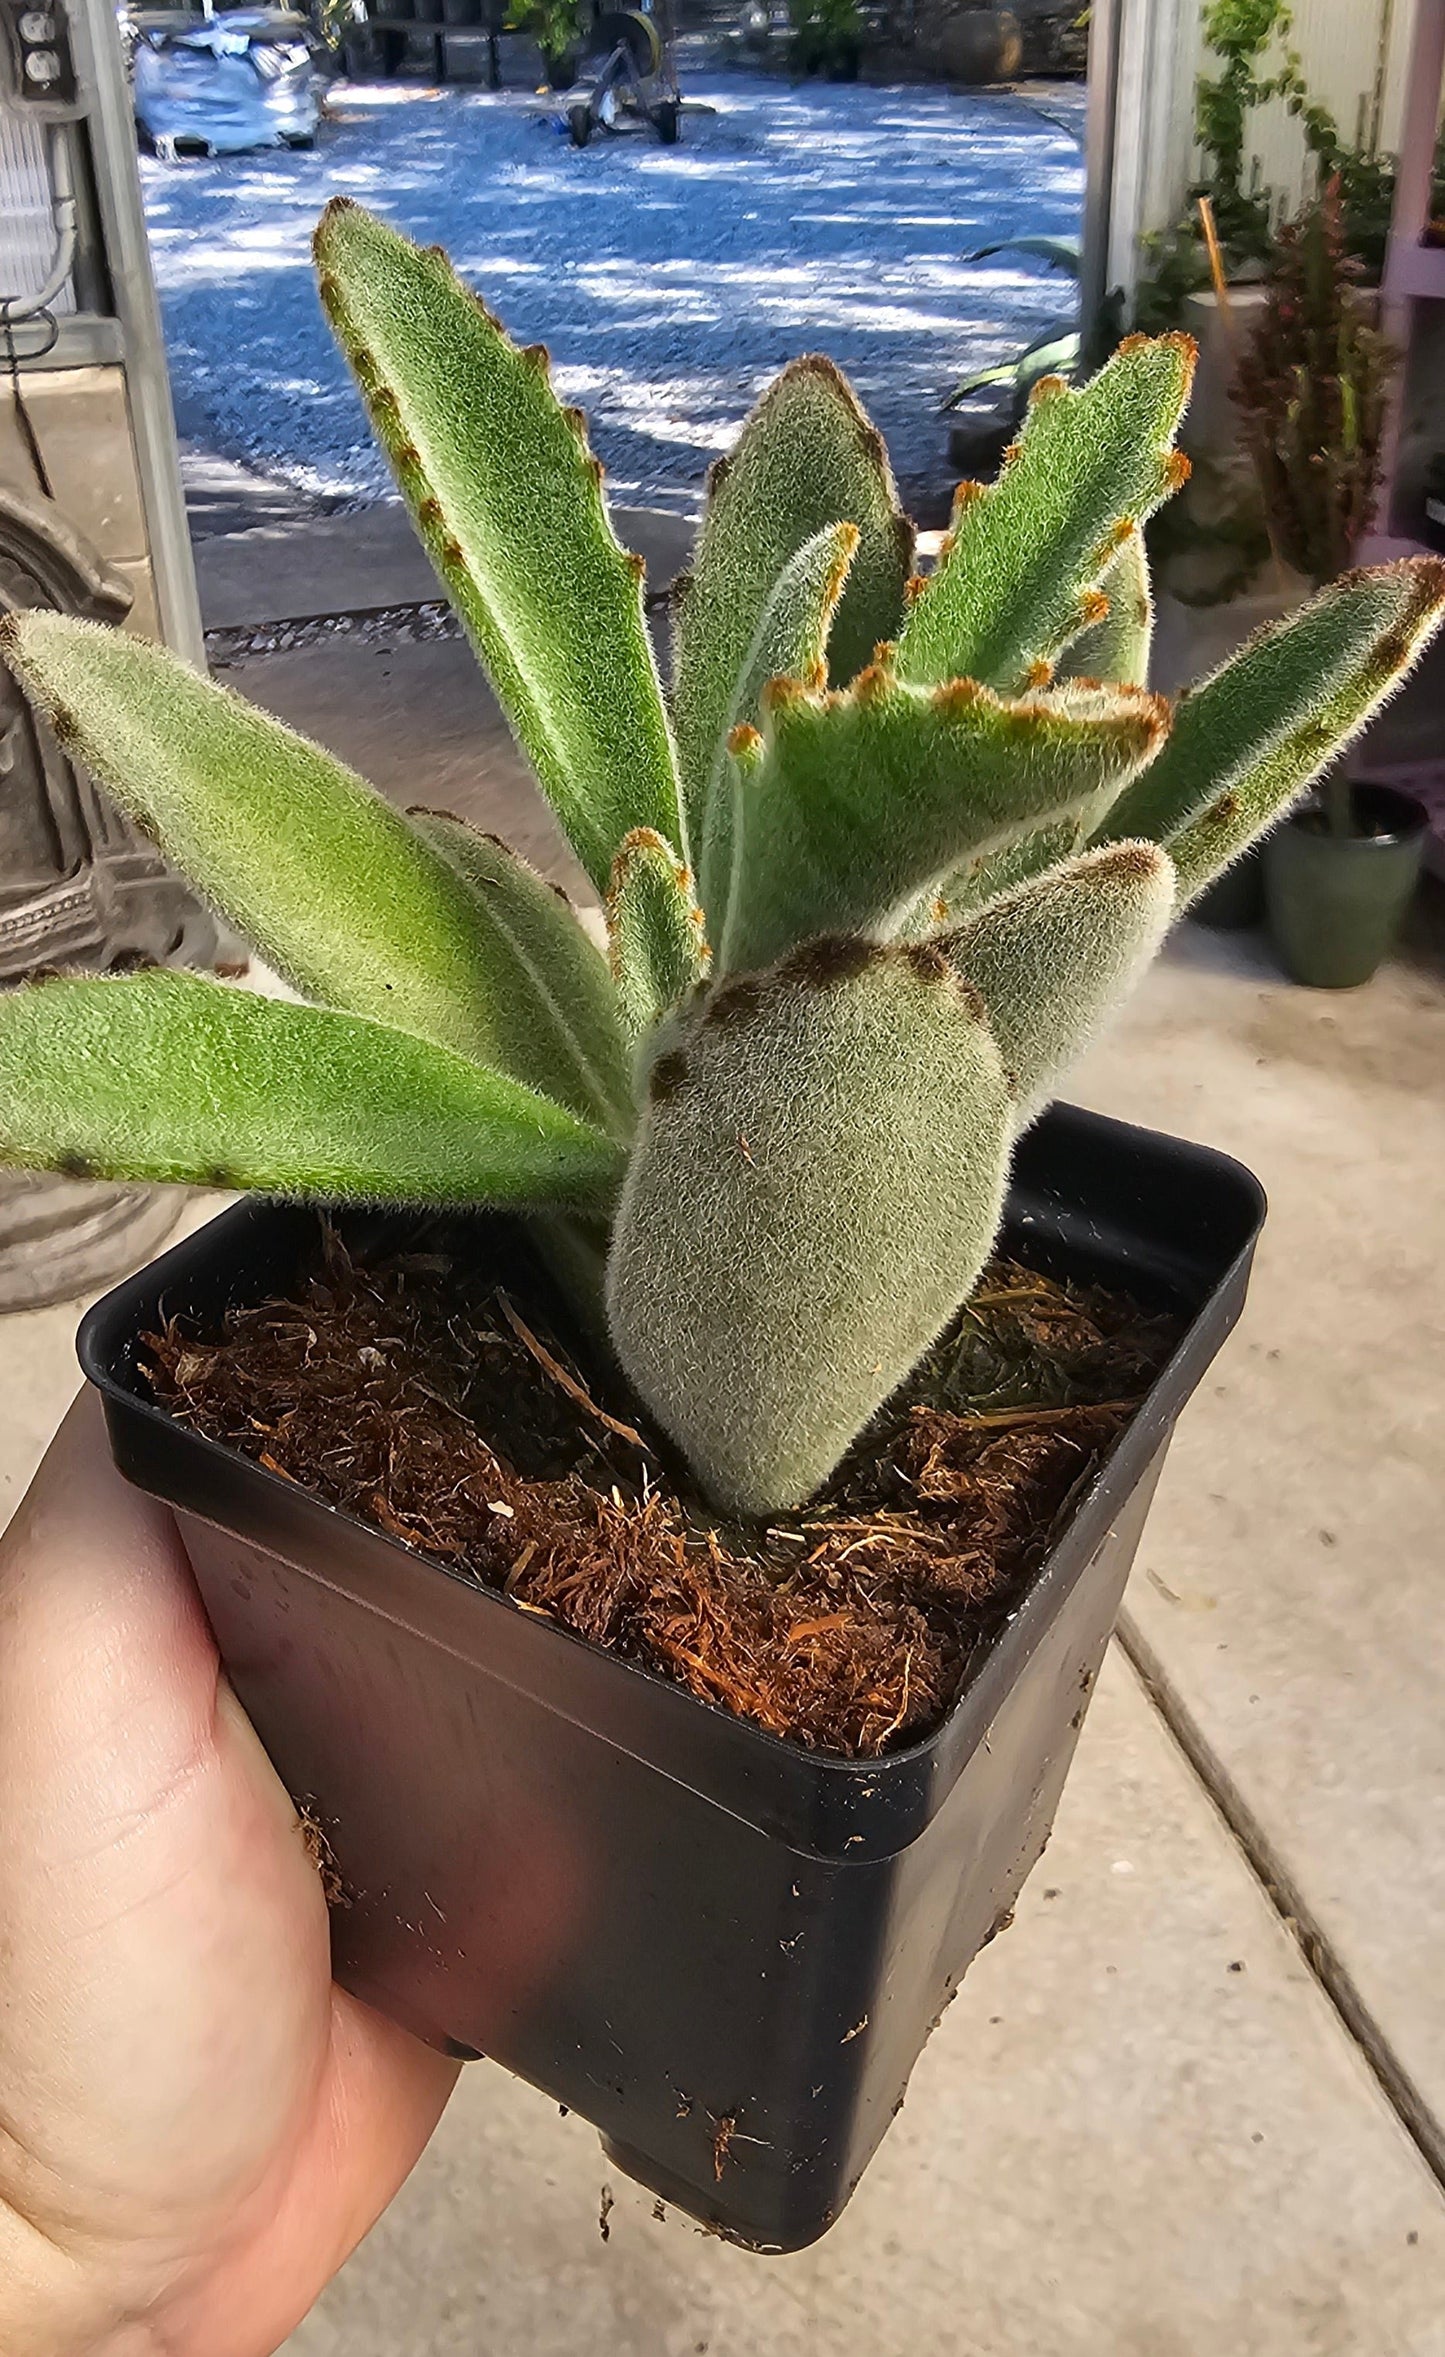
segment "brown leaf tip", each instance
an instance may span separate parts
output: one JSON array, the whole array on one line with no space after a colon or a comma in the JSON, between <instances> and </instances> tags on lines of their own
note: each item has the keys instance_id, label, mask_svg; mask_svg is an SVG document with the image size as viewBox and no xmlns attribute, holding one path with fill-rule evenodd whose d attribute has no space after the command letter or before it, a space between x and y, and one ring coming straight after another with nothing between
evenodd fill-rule
<instances>
[{"instance_id":1,"label":"brown leaf tip","mask_svg":"<svg viewBox=\"0 0 1445 2357\"><path fill-rule=\"evenodd\" d=\"M1117 879L1142 881L1154 878L1161 869L1161 854L1157 846L1143 841L1120 843L1105 850L1095 863L1095 870Z\"/></svg>"},{"instance_id":2,"label":"brown leaf tip","mask_svg":"<svg viewBox=\"0 0 1445 2357\"><path fill-rule=\"evenodd\" d=\"M1381 672L1391 674L1404 671L1412 661L1415 651L1414 641L1409 631L1404 629L1395 629L1382 634L1376 643L1374 651L1375 667Z\"/></svg>"},{"instance_id":3,"label":"brown leaf tip","mask_svg":"<svg viewBox=\"0 0 1445 2357\"><path fill-rule=\"evenodd\" d=\"M985 1025L988 1020L988 1011L986 1002L982 994L971 980L949 968L952 974L958 1000L974 1021Z\"/></svg>"},{"instance_id":4,"label":"brown leaf tip","mask_svg":"<svg viewBox=\"0 0 1445 2357\"><path fill-rule=\"evenodd\" d=\"M660 1055L652 1066L648 1079L648 1095L654 1104L666 1103L677 1094L687 1077L687 1064L685 1056L679 1051L673 1050Z\"/></svg>"},{"instance_id":5,"label":"brown leaf tip","mask_svg":"<svg viewBox=\"0 0 1445 2357\"><path fill-rule=\"evenodd\" d=\"M880 945L858 936L830 936L818 937L799 946L782 961L779 972L813 987L824 988L854 980L887 954Z\"/></svg>"},{"instance_id":6,"label":"brown leaf tip","mask_svg":"<svg viewBox=\"0 0 1445 2357\"><path fill-rule=\"evenodd\" d=\"M729 980L714 988L708 995L704 1006L703 1019L708 1025L719 1029L733 1027L751 1018L763 1002L764 994L761 982L757 977L744 975Z\"/></svg>"},{"instance_id":7,"label":"brown leaf tip","mask_svg":"<svg viewBox=\"0 0 1445 2357\"><path fill-rule=\"evenodd\" d=\"M523 364L538 376L545 378L549 373L551 363L549 350L545 344L535 343L521 348L519 356Z\"/></svg>"},{"instance_id":8,"label":"brown leaf tip","mask_svg":"<svg viewBox=\"0 0 1445 2357\"><path fill-rule=\"evenodd\" d=\"M989 699L991 692L977 680L970 678L959 678L945 683L935 690L932 700L934 710L946 717L958 715Z\"/></svg>"},{"instance_id":9,"label":"brown leaf tip","mask_svg":"<svg viewBox=\"0 0 1445 2357\"><path fill-rule=\"evenodd\" d=\"M1101 569L1111 561L1131 538L1137 527L1135 519L1128 516L1118 518L1105 534L1092 553L1090 562Z\"/></svg>"},{"instance_id":10,"label":"brown leaf tip","mask_svg":"<svg viewBox=\"0 0 1445 2357\"><path fill-rule=\"evenodd\" d=\"M861 536L856 524L844 523L838 527L838 554L827 575L823 587L823 600L826 609L831 612L841 598Z\"/></svg>"},{"instance_id":11,"label":"brown leaf tip","mask_svg":"<svg viewBox=\"0 0 1445 2357\"><path fill-rule=\"evenodd\" d=\"M946 955L936 943L929 941L917 941L898 945L898 954L920 980L930 984L940 984L950 980L952 968Z\"/></svg>"}]
</instances>

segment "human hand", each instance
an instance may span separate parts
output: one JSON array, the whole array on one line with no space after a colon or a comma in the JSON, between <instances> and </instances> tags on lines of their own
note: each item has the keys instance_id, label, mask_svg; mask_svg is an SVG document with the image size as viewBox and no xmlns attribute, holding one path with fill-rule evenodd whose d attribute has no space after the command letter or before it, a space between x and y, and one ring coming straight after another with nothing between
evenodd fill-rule
<instances>
[{"instance_id":1,"label":"human hand","mask_svg":"<svg viewBox=\"0 0 1445 2357\"><path fill-rule=\"evenodd\" d=\"M25 2357L270 2357L395 2192L429 2138L457 2069L331 1983L326 1902L295 1811L224 1678L174 1519L114 1473L97 1401L86 1395L71 1410L0 1548L0 2349Z\"/></svg>"}]
</instances>

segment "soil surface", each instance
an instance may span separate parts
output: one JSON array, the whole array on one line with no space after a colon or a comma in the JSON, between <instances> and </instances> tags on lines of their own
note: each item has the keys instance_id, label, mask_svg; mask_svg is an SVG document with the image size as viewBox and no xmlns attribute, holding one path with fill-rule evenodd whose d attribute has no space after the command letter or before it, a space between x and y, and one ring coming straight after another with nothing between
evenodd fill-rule
<instances>
[{"instance_id":1,"label":"soil surface","mask_svg":"<svg viewBox=\"0 0 1445 2357\"><path fill-rule=\"evenodd\" d=\"M156 1397L180 1420L535 1612L807 1747L864 1757L920 1739L945 1712L976 1649L998 1625L1173 1347L1181 1324L1101 1289L1061 1283L1015 1261L996 1261L950 1331L860 1439L826 1490L808 1508L768 1526L728 1527L686 1489L683 1468L616 1377L565 1342L544 1280L515 1264L506 1289L472 1269L444 1224L423 1232L427 1248L354 1255L333 1229L288 1297L229 1311L219 1332L197 1333L176 1322L145 1340Z\"/></svg>"}]
</instances>

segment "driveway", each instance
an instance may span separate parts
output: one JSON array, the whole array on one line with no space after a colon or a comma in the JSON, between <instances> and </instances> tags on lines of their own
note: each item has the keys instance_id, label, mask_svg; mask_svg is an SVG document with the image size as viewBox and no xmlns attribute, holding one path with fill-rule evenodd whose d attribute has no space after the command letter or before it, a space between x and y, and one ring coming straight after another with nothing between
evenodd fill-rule
<instances>
[{"instance_id":1,"label":"driveway","mask_svg":"<svg viewBox=\"0 0 1445 2357\"><path fill-rule=\"evenodd\" d=\"M377 497L388 483L314 299L308 252L309 229L326 197L342 191L370 204L425 241L441 241L522 340L548 344L564 396L586 407L615 498L695 515L706 471L770 376L797 351L822 348L844 365L888 440L908 496L935 519L949 481L937 397L962 370L1000 357L1069 305L1073 288L1041 264L1011 256L969 265L968 250L1013 234L1075 232L1082 193L1081 89L1051 86L1039 97L804 83L715 69L685 76L686 95L714 111L687 116L676 148L645 137L602 139L577 152L527 95L401 83L338 85L319 148L173 165L143 160L146 198L180 416L188 440L329 500Z\"/></svg>"}]
</instances>

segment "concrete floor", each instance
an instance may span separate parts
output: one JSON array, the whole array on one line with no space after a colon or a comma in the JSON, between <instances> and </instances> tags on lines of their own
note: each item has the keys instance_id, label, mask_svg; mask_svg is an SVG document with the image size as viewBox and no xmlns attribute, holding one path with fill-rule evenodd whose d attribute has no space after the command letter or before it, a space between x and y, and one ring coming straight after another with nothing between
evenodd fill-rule
<instances>
[{"instance_id":1,"label":"concrete floor","mask_svg":"<svg viewBox=\"0 0 1445 2357\"><path fill-rule=\"evenodd\" d=\"M1307 994L1280 981L1257 944L1185 930L1069 1089L1076 1098L1237 1152L1266 1182L1272 1205L1246 1318L1182 1420L1053 1840L1007 1935L983 1954L918 2067L907 2105L848 2212L817 2249L786 2260L754 2260L667 2220L605 2168L594 2134L487 2064L472 2066L411 2185L287 2347L287 2357L704 2357L918 2357L1445 2357L1445 2021L1437 1959L1445 1929L1445 1625L1437 1601L1445 1378L1439 1269L1445 1250L1445 893L1432 892L1408 955L1357 994ZM359 640L239 661L231 683L338 743L399 800L451 800L548 858L556 837L522 785L456 644L397 640L384 660ZM8 1321L0 1500L12 1502L71 1386L71 1309ZM604 2181L618 2198L605 2247L596 2225Z\"/></svg>"}]
</instances>

